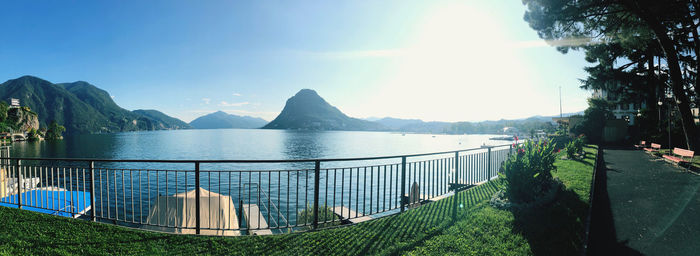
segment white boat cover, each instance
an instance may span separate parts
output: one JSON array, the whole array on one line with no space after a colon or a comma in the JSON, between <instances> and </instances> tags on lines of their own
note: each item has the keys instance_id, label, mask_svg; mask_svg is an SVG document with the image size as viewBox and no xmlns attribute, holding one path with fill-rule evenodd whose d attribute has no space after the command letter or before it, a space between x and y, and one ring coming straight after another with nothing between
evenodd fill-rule
<instances>
[{"instance_id":1,"label":"white boat cover","mask_svg":"<svg viewBox=\"0 0 700 256\"><path fill-rule=\"evenodd\" d=\"M164 196L158 196L155 203L150 207L147 222L149 225L143 225L143 228L152 230L175 233L190 234L196 234L196 201L195 196L196 190L192 190L186 192ZM200 188L200 209L201 227L200 234L209 235L221 235L232 236L239 235L240 231L234 231L239 228L239 223L234 204L229 196L223 195L205 190L204 188Z\"/></svg>"}]
</instances>

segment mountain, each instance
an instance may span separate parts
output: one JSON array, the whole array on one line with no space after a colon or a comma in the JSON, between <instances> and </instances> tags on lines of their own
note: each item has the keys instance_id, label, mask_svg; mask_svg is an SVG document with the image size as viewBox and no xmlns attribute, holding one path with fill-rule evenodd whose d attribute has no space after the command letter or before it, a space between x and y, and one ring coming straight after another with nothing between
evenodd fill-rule
<instances>
[{"instance_id":1,"label":"mountain","mask_svg":"<svg viewBox=\"0 0 700 256\"><path fill-rule=\"evenodd\" d=\"M396 118L386 117L384 118L378 119L374 121L392 130L400 130L402 127L410 125L414 125L424 123L422 120L416 119L402 119Z\"/></svg>"},{"instance_id":2,"label":"mountain","mask_svg":"<svg viewBox=\"0 0 700 256\"><path fill-rule=\"evenodd\" d=\"M196 119L189 123L190 126L196 129L214 129L237 128L259 128L264 126L267 122L266 120L259 118L247 116L239 116L231 114L226 113L221 111L218 111L213 113L202 116Z\"/></svg>"},{"instance_id":3,"label":"mountain","mask_svg":"<svg viewBox=\"0 0 700 256\"><path fill-rule=\"evenodd\" d=\"M106 91L100 89L95 86L83 81L68 83L55 84L37 77L29 76L24 76L16 79L12 79L0 84L0 99L9 102L11 97L20 99L20 104L29 108L38 114L40 126L45 127L53 120L66 127L66 133L95 133L129 131L165 129L172 129L176 128L146 116L129 111L118 106L112 99Z\"/></svg>"},{"instance_id":4,"label":"mountain","mask_svg":"<svg viewBox=\"0 0 700 256\"><path fill-rule=\"evenodd\" d=\"M409 132L418 133L441 133L446 132L446 129L452 124L447 122L439 122L435 121L431 122L426 122L419 119L402 119L396 118L386 117L376 120L375 122L393 131Z\"/></svg>"},{"instance_id":5,"label":"mountain","mask_svg":"<svg viewBox=\"0 0 700 256\"><path fill-rule=\"evenodd\" d=\"M287 100L286 104L282 111L274 120L263 127L263 129L293 129L316 130L379 130L386 129L379 124L364 120L349 117L333 106L328 103L313 90L307 89L303 89L295 95Z\"/></svg>"},{"instance_id":6,"label":"mountain","mask_svg":"<svg viewBox=\"0 0 700 256\"><path fill-rule=\"evenodd\" d=\"M145 117L151 120L153 130L181 129L188 129L193 128L189 124L181 120L167 115L159 111L155 110L144 110L140 109L138 110L134 110L132 113Z\"/></svg>"}]
</instances>

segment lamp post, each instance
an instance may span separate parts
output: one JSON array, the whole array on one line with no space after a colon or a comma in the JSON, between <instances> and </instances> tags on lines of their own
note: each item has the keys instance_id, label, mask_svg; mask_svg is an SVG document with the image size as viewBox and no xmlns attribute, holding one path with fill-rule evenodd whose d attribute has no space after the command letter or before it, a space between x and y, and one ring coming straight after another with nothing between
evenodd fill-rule
<instances>
[{"instance_id":1,"label":"lamp post","mask_svg":"<svg viewBox=\"0 0 700 256\"><path fill-rule=\"evenodd\" d=\"M660 110L661 112L661 107L663 104L663 102L661 101L659 101L657 102L659 107L658 110L658 118L659 126L658 124L659 128L659 133L661 133L661 115Z\"/></svg>"},{"instance_id":2,"label":"lamp post","mask_svg":"<svg viewBox=\"0 0 700 256\"><path fill-rule=\"evenodd\" d=\"M671 141L671 107L672 105L670 100L669 100L667 109L668 115L668 147L670 151L672 146ZM660 115L661 108L662 104L663 106L663 101L658 101L659 109L659 124L660 122L659 128L660 133L661 131L661 113Z\"/></svg>"},{"instance_id":3,"label":"lamp post","mask_svg":"<svg viewBox=\"0 0 700 256\"><path fill-rule=\"evenodd\" d=\"M672 104L670 103L669 102L668 113L668 132L669 148L670 154L671 152L671 118L671 108Z\"/></svg>"}]
</instances>

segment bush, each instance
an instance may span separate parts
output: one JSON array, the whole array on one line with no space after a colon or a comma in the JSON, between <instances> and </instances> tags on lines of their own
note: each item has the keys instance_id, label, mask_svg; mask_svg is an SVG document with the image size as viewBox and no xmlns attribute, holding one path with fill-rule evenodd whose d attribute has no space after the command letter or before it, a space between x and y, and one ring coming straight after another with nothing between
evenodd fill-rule
<instances>
[{"instance_id":1,"label":"bush","mask_svg":"<svg viewBox=\"0 0 700 256\"><path fill-rule=\"evenodd\" d=\"M576 140L569 142L566 146L566 152L567 156L569 159L573 159L576 158L576 153L577 153L575 144Z\"/></svg>"},{"instance_id":2,"label":"bush","mask_svg":"<svg viewBox=\"0 0 700 256\"><path fill-rule=\"evenodd\" d=\"M566 145L566 149L567 157L570 159L574 159L578 156L576 155L580 155L584 154L583 147L585 143L585 136L580 136L574 140L570 142Z\"/></svg>"},{"instance_id":3,"label":"bush","mask_svg":"<svg viewBox=\"0 0 700 256\"><path fill-rule=\"evenodd\" d=\"M583 122L572 129L575 134L584 134L594 143L602 143L603 129L607 120L616 118L610 110L611 106L610 103L605 100L599 99L589 99L589 107L584 112L584 118Z\"/></svg>"},{"instance_id":4,"label":"bush","mask_svg":"<svg viewBox=\"0 0 700 256\"><path fill-rule=\"evenodd\" d=\"M503 168L503 172L499 174L504 181L505 192L505 196L513 203L525 204L534 202L540 197L550 192L555 183L553 178L551 172L555 168L554 163L555 159L554 148L550 140L545 140L541 142L528 141L523 144L516 147L516 153L504 162Z\"/></svg>"},{"instance_id":5,"label":"bush","mask_svg":"<svg viewBox=\"0 0 700 256\"><path fill-rule=\"evenodd\" d=\"M55 121L52 121L49 126L46 132L46 140L59 140L63 138L61 134L65 131L65 127L60 125Z\"/></svg>"},{"instance_id":6,"label":"bush","mask_svg":"<svg viewBox=\"0 0 700 256\"><path fill-rule=\"evenodd\" d=\"M551 141L551 143L553 146L555 150L557 150L565 148L567 144L568 143L572 140L571 139L568 135L548 135L548 137Z\"/></svg>"},{"instance_id":7,"label":"bush","mask_svg":"<svg viewBox=\"0 0 700 256\"><path fill-rule=\"evenodd\" d=\"M28 136L27 140L30 141L38 141L40 138L40 136L37 130L33 128L32 128L27 132Z\"/></svg>"},{"instance_id":8,"label":"bush","mask_svg":"<svg viewBox=\"0 0 700 256\"><path fill-rule=\"evenodd\" d=\"M320 228L341 225L340 220L335 214L332 210L330 206L323 205L319 207L318 218L319 223L318 226ZM306 208L300 211L297 216L297 222L299 225L304 224L310 225L303 228L307 229L311 229L313 224L313 207L307 204ZM327 221L327 223L322 223Z\"/></svg>"}]
</instances>

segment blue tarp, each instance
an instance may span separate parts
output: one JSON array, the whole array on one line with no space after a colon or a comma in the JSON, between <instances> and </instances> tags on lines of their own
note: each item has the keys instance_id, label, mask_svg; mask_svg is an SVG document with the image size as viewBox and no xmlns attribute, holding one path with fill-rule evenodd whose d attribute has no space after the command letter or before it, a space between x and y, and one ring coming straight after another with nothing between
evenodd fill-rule
<instances>
[{"instance_id":1,"label":"blue tarp","mask_svg":"<svg viewBox=\"0 0 700 256\"><path fill-rule=\"evenodd\" d=\"M91 208L90 197L90 192L78 191L63 191L41 190L36 190L26 191L22 193L22 209L38 212L67 217L77 217L83 214ZM4 206L13 208L17 208L18 196L16 195L11 195L0 199L0 206Z\"/></svg>"}]
</instances>

